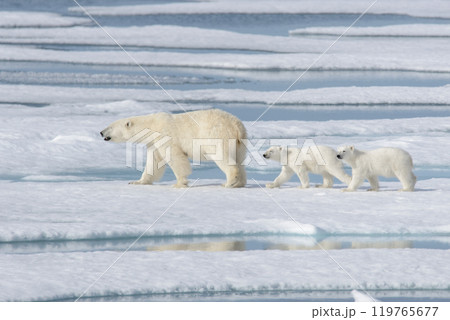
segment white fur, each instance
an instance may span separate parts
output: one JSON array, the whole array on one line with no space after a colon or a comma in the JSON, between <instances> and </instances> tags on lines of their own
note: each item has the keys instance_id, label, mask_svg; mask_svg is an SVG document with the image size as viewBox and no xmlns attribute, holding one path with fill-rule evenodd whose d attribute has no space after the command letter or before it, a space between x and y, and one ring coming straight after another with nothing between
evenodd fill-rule
<instances>
[{"instance_id":1,"label":"white fur","mask_svg":"<svg viewBox=\"0 0 450 320\"><path fill-rule=\"evenodd\" d=\"M178 114L158 113L118 120L114 122L100 133L107 141L120 142L127 142L141 132L146 129L171 138L170 142L167 143L170 148L170 160L168 164L173 171L177 179L176 187L186 187L188 183L187 177L191 172L191 166L189 160L193 158L193 144L195 139L221 139L223 143L223 158L213 160L226 175L226 187L243 187L246 183L246 175L245 168L242 164L246 156L246 148L242 140L246 138L246 131L241 121L229 113L215 109L211 109ZM163 149L151 150L151 144L148 144L147 164L140 180L130 183L137 184L151 184L161 178L164 172L165 166L158 168L156 164L163 159L167 146ZM215 146L201 147L201 161L207 160L207 154L213 154L217 151ZM152 152L154 161L152 174L148 174L151 158L148 152ZM234 141L236 147L230 146L230 140Z\"/></svg>"},{"instance_id":2,"label":"white fur","mask_svg":"<svg viewBox=\"0 0 450 320\"><path fill-rule=\"evenodd\" d=\"M345 191L354 191L363 183L364 179L368 180L371 186L370 191L378 191L379 187L378 180L378 176L389 177L397 177L402 184L403 188L401 191L413 191L416 181L416 176L412 173L413 163L411 156L404 150L397 148L381 148L365 152L354 148L354 146L346 146L338 149L338 157L349 164L352 168L352 180L348 187Z\"/></svg>"},{"instance_id":3,"label":"white fur","mask_svg":"<svg viewBox=\"0 0 450 320\"><path fill-rule=\"evenodd\" d=\"M290 179L294 173L297 174L301 182L302 188L309 188L309 172L322 175L323 177L323 184L318 187L331 188L333 185L333 176L346 183L346 184L350 183L351 177L345 173L341 162L337 159L337 155L336 151L329 147L325 146L317 146L318 156L322 158L318 160L312 151L307 159L301 154L301 148L289 147L287 149L276 146L272 146L263 155L266 159L270 159L275 161L282 162L282 169L280 175L271 183L266 184L266 187L271 188L279 187ZM282 156L283 151L287 155L287 159L282 159L283 155Z\"/></svg>"}]
</instances>

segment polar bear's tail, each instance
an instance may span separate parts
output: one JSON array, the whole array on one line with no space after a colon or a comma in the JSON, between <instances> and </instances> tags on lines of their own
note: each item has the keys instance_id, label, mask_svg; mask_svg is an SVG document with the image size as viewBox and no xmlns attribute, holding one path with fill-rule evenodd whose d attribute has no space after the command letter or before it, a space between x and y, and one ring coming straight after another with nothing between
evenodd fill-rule
<instances>
[{"instance_id":1,"label":"polar bear's tail","mask_svg":"<svg viewBox=\"0 0 450 320\"><path fill-rule=\"evenodd\" d=\"M236 160L238 172L237 177L238 175L238 182L237 187L243 187L246 185L247 181L245 165L243 164L246 158L247 152L247 148L244 142L247 138L247 133L246 129L240 120L239 123L236 127L237 131L236 137L237 141L236 146Z\"/></svg>"}]
</instances>

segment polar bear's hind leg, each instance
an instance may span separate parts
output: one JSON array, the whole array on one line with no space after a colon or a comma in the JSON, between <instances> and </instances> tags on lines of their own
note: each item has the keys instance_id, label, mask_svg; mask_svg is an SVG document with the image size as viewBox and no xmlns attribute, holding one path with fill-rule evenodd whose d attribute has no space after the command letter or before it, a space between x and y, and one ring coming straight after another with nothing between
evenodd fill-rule
<instances>
[{"instance_id":1,"label":"polar bear's hind leg","mask_svg":"<svg viewBox=\"0 0 450 320\"><path fill-rule=\"evenodd\" d=\"M328 173L324 173L322 174L323 178L323 184L321 185L317 185L317 187L324 188L332 188L334 183L333 178L333 176Z\"/></svg>"},{"instance_id":2,"label":"polar bear's hind leg","mask_svg":"<svg viewBox=\"0 0 450 320\"><path fill-rule=\"evenodd\" d=\"M224 186L225 187L229 188L233 188L244 187L246 182L246 178L241 176L246 172L242 173L242 170L246 170L244 168L238 165L231 165L227 166L222 164L223 163L217 163L220 169L225 173L226 177L226 182Z\"/></svg>"},{"instance_id":3,"label":"polar bear's hind leg","mask_svg":"<svg viewBox=\"0 0 450 320\"><path fill-rule=\"evenodd\" d=\"M405 172L397 175L397 177L400 181L402 183L402 187L404 187L399 191L414 191L414 189L417 179L415 175L410 171L409 172Z\"/></svg>"},{"instance_id":4,"label":"polar bear's hind leg","mask_svg":"<svg viewBox=\"0 0 450 320\"><path fill-rule=\"evenodd\" d=\"M371 187L368 191L378 191L379 189L379 184L378 177L374 175L375 176L370 176L367 178L369 182Z\"/></svg>"}]
</instances>

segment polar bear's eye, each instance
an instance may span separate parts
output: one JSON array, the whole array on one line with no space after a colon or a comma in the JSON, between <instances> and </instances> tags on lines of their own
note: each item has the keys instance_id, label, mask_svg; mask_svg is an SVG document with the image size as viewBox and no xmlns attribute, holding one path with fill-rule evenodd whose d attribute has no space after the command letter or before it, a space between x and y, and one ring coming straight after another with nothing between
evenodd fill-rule
<instances>
[{"instance_id":1,"label":"polar bear's eye","mask_svg":"<svg viewBox=\"0 0 450 320\"><path fill-rule=\"evenodd\" d=\"M126 123L127 128L128 127L131 127L131 122L130 121Z\"/></svg>"}]
</instances>

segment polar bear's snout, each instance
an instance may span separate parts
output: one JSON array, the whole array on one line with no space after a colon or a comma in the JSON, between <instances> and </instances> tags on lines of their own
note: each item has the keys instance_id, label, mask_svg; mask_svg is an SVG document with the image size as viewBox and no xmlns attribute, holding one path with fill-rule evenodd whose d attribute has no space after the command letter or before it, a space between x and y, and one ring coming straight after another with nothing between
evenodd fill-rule
<instances>
[{"instance_id":1,"label":"polar bear's snout","mask_svg":"<svg viewBox=\"0 0 450 320\"><path fill-rule=\"evenodd\" d=\"M271 147L265 151L263 155L263 157L266 159L270 159L275 160L276 156L281 149L280 147Z\"/></svg>"},{"instance_id":2,"label":"polar bear's snout","mask_svg":"<svg viewBox=\"0 0 450 320\"><path fill-rule=\"evenodd\" d=\"M102 131L101 130L100 134L103 138L104 136L104 140L107 141L111 140L111 137L104 132L108 130L106 129Z\"/></svg>"}]
</instances>

